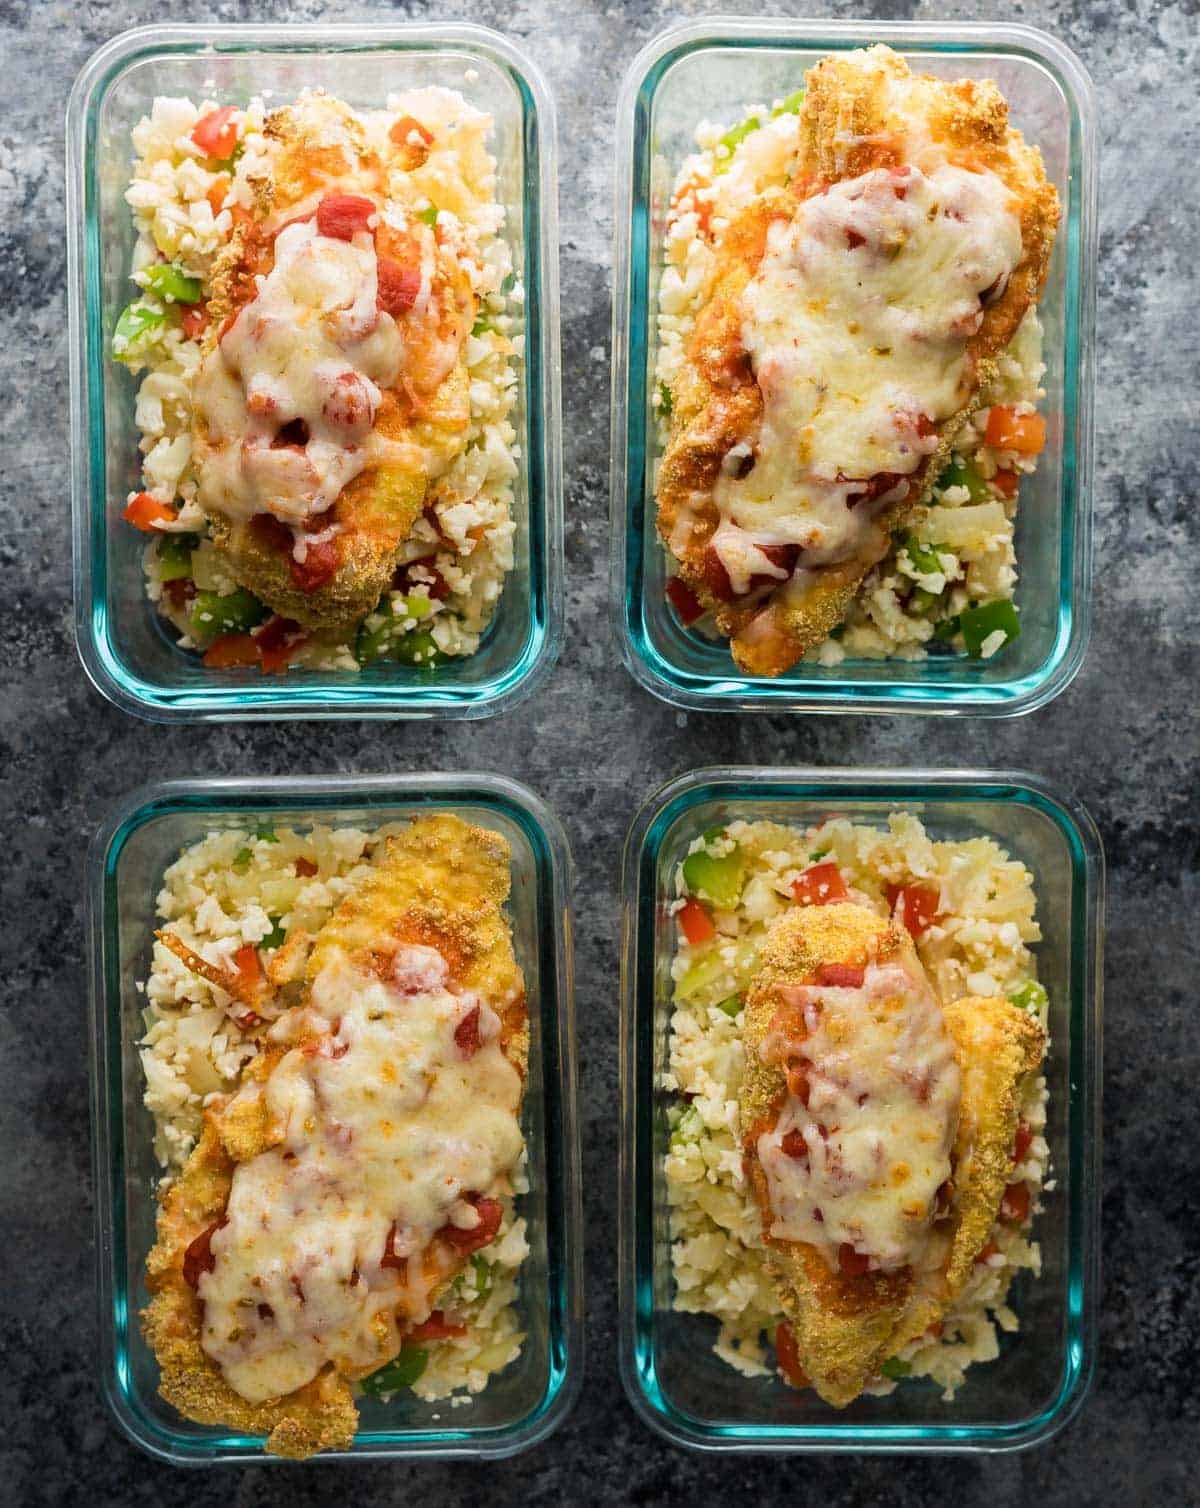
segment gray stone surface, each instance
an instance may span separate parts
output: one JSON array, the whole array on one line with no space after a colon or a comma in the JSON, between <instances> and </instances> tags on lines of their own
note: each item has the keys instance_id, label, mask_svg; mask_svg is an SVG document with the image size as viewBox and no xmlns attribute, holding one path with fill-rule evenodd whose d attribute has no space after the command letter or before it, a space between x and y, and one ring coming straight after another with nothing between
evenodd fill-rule
<instances>
[{"instance_id":1,"label":"gray stone surface","mask_svg":"<svg viewBox=\"0 0 1200 1508\"><path fill-rule=\"evenodd\" d=\"M606 618L609 289L614 105L620 75L637 48L668 18L706 6L580 0L348 6L231 3L168 8L181 19L464 16L508 30L536 53L561 101L562 249L569 629L553 681L517 716L466 726L307 725L159 729L115 712L84 681L70 634L62 123L69 82L92 50L121 29L164 13L126 0L0 0L0 498L0 741L9 859L0 869L5 927L0 1062L0 1498L19 1503L269 1504L425 1502L700 1502L784 1496L837 1503L1083 1504L1196 1502L1200 1452L1196 1375L1200 1337L1196 1173L1200 1120L1196 1092L1197 731L1194 634L1197 527L1196 281L1198 121L1196 0L1074 0L1013 5L1008 14L1060 33L1082 54L1097 84L1103 144L1094 641L1082 675L1052 707L1018 722L684 717L636 689L617 661ZM578 862L578 985L587 1231L588 1374L579 1406L558 1435L526 1457L501 1464L178 1473L142 1457L111 1426L97 1396L80 869L84 844L105 807L139 780L185 773L498 769L525 779L564 815ZM1103 1301L1099 1382L1084 1414L1052 1445L1015 1457L943 1460L702 1458L667 1447L636 1422L615 1381L614 1203L616 1172L616 879L623 832L643 794L676 771L724 762L1010 764L1053 773L1088 803L1103 829L1109 856ZM887 16L931 18L938 8L878 0ZM967 1L954 9L972 18L999 9ZM833 16L867 15L870 7L833 5ZM771 9L815 13L825 6L776 3Z\"/></svg>"}]
</instances>

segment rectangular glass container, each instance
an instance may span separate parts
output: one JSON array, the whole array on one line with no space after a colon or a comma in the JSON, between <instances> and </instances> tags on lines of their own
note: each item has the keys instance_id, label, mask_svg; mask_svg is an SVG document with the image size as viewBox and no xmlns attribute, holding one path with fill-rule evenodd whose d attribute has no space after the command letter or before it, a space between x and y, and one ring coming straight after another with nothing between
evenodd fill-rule
<instances>
[{"instance_id":1,"label":"rectangular glass container","mask_svg":"<svg viewBox=\"0 0 1200 1508\"><path fill-rule=\"evenodd\" d=\"M667 30L651 41L629 68L619 102L615 225L611 500L612 514L611 609L624 660L637 681L665 700L687 707L733 710L1017 714L1044 704L1065 687L1083 661L1090 614L1093 340L1097 243L1097 164L1091 82L1076 56L1059 41L1029 26L1003 24L707 19ZM819 58L877 42L889 43L918 70L946 77L994 78L1010 103L1012 120L1042 151L1048 175L1061 197L1062 218L1040 312L1044 327L1046 445L1035 476L1023 480L1016 532L1021 636L990 661L940 654L918 662L847 659L833 668L803 663L776 679L748 676L735 667L725 640L712 641L682 628L665 599L666 553L654 527L653 479L658 456L652 400L658 343L656 315L667 209L675 176L702 120L739 121L750 105L789 95Z\"/></svg>"},{"instance_id":2,"label":"rectangular glass container","mask_svg":"<svg viewBox=\"0 0 1200 1508\"><path fill-rule=\"evenodd\" d=\"M531 1006L529 1069L522 1118L529 1155L529 1192L518 1198L531 1248L520 1275L519 1309L527 1337L519 1357L465 1407L409 1399L360 1400L361 1428L349 1451L324 1453L319 1459L392 1459L427 1456L500 1457L526 1449L555 1429L575 1401L582 1370L582 1263L570 915L570 858L564 833L553 815L529 789L497 775L430 775L168 781L134 793L110 814L91 843L87 871L92 1029L93 1162L96 1192L101 1389L119 1427L148 1453L180 1465L279 1459L262 1453L262 1438L187 1422L157 1394L158 1367L141 1334L137 1315L148 1299L143 1266L154 1237L158 1177L137 1043L143 1032L138 982L147 978L157 895L164 870L184 847L211 832L268 817L278 823L375 826L430 810L447 810L504 835L512 849L512 889L507 908Z\"/></svg>"},{"instance_id":3,"label":"rectangular glass container","mask_svg":"<svg viewBox=\"0 0 1200 1508\"><path fill-rule=\"evenodd\" d=\"M155 720L368 717L481 717L510 706L531 693L554 664L562 634L562 551L556 146L553 102L537 67L502 35L475 25L152 25L124 33L100 49L83 69L72 92L66 121L75 611L77 644L85 669L99 690L124 709ZM262 92L280 103L317 84L355 105L381 108L388 93L410 86L441 85L458 90L495 119L490 148L498 163L498 198L508 212L504 231L525 284L525 350L513 419L521 458L514 486L515 564L478 652L428 671L383 661L358 673L298 670L274 677L247 670L207 670L194 652L183 651L145 594L141 558L145 539L119 520L124 501L140 477L134 409L136 380L109 356L114 324L134 289L128 278L135 230L123 196L133 164L130 129L161 93L242 103Z\"/></svg>"},{"instance_id":4,"label":"rectangular glass container","mask_svg":"<svg viewBox=\"0 0 1200 1508\"><path fill-rule=\"evenodd\" d=\"M1095 1361L1099 1239L1101 966L1104 873L1100 839L1087 813L1042 779L1012 772L725 768L696 771L672 781L649 799L631 827L624 858L621 1049L622 1099L619 1362L626 1391L640 1417L670 1440L700 1449L762 1451L994 1451L1031 1446L1053 1436L1079 1410L1090 1384ZM897 808L916 813L936 840L991 836L1032 873L1043 940L1035 948L1039 977L1049 992L1051 1041L1045 1069L1049 1093L1046 1131L1055 1185L1034 1225L1044 1261L1040 1278L1019 1273L1010 1296L1022 1329L1001 1337L999 1360L973 1365L951 1403L930 1380L904 1382L886 1398L864 1396L842 1411L826 1406L815 1393L790 1390L777 1377L745 1378L714 1355L715 1319L674 1310L664 1159L667 1141L665 1109L672 1097L658 1086L668 1059L675 926L666 909L675 896L675 869L704 829L736 819L812 824L831 813L879 826Z\"/></svg>"}]
</instances>

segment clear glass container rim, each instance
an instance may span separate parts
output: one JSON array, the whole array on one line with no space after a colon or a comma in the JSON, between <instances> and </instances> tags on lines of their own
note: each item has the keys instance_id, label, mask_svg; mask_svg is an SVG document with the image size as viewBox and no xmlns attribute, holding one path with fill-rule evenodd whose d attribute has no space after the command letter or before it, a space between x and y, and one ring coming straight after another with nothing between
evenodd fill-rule
<instances>
[{"instance_id":1,"label":"clear glass container rim","mask_svg":"<svg viewBox=\"0 0 1200 1508\"><path fill-rule=\"evenodd\" d=\"M508 711L533 695L546 682L561 652L564 622L561 368L559 295L556 107L550 87L536 61L504 33L472 22L320 22L312 23L149 23L124 30L94 51L74 79L66 112L66 189L69 388L74 637L79 660L91 684L114 705L145 720L161 722L367 718L400 720L477 719ZM87 119L93 92L127 58L179 48L213 53L254 48L301 53L453 47L485 48L518 74L532 95L539 122L538 184L540 313L540 403L544 453L542 501L544 542L543 627L538 652L517 680L491 695L477 699L433 701L387 687L331 690L266 687L248 693L238 687L191 695L180 704L153 699L126 686L96 644L90 619L93 585L90 521L92 486L88 402L88 263L84 217Z\"/></svg>"},{"instance_id":2,"label":"clear glass container rim","mask_svg":"<svg viewBox=\"0 0 1200 1508\"><path fill-rule=\"evenodd\" d=\"M584 1280L572 915L574 864L565 829L551 808L528 786L503 774L469 771L427 773L204 777L149 781L111 803L91 838L84 867L85 941L88 961L89 1065L93 1188L95 1192L96 1290L99 1336L95 1366L101 1393L111 1417L130 1440L146 1453L177 1466L200 1467L234 1464L281 1464L281 1457L242 1454L183 1455L157 1444L138 1431L113 1393L114 1347L111 1268L114 1212L108 1182L113 1152L109 1121L108 996L104 948L108 856L114 843L135 821L190 808L220 812L224 803L273 810L410 805L459 806L496 800L527 815L547 842L555 930L554 983L561 1066L558 1078L565 1294L563 1340L566 1358L563 1378L553 1398L531 1426L493 1432L462 1442L398 1443L373 1453L331 1452L320 1457L323 1462L380 1462L403 1459L499 1459L528 1450L556 1431L574 1407L582 1385L585 1362L583 1319Z\"/></svg>"},{"instance_id":3,"label":"clear glass container rim","mask_svg":"<svg viewBox=\"0 0 1200 1508\"><path fill-rule=\"evenodd\" d=\"M1027 714L1051 701L1073 681L1085 658L1091 633L1092 533L1091 513L1096 282L1093 270L1085 266L1079 295L1078 334L1075 546L1068 574L1072 593L1072 628L1069 641L1045 677L1036 672L1014 684L999 682L994 695L969 697L963 688L914 687L890 690L880 681L863 682L861 690L839 695L820 685L769 698L743 677L714 678L702 692L664 676L645 662L631 641L626 622L627 478L628 448L634 134L637 97L653 67L668 54L730 44L842 46L881 42L908 49L985 51L996 47L1022 51L1059 70L1077 107L1083 148L1080 177L1081 245L1086 252L1098 220L1098 155L1094 125L1094 91L1089 73L1075 52L1048 31L1019 22L757 19L719 14L668 25L649 39L628 66L618 97L614 228L611 381L609 617L623 663L640 686L669 703L688 709L735 712L1013 717Z\"/></svg>"},{"instance_id":4,"label":"clear glass container rim","mask_svg":"<svg viewBox=\"0 0 1200 1508\"><path fill-rule=\"evenodd\" d=\"M639 1419L669 1442L707 1453L780 1454L887 1454L1012 1453L1042 1445L1062 1431L1085 1404L1095 1378L1100 1284L1101 1059L1102 1055L1105 858L1101 835L1087 807L1053 779L1019 769L721 765L695 769L671 778L647 795L630 824L622 855L619 1054L621 1117L618 1214L619 1288L618 1366L625 1394ZM796 800L826 798L833 790L849 799L1012 800L1050 808L1069 824L1082 852L1083 911L1081 956L1084 1035L1080 1058L1081 1084L1072 1086L1083 1107L1072 1139L1078 1186L1076 1199L1083 1240L1080 1265L1082 1358L1069 1396L1030 1428L980 1436L972 1426L938 1426L936 1438L921 1438L928 1427L847 1426L840 1437L837 1429L714 1436L667 1419L648 1399L637 1370L638 1197L646 1152L638 1142L637 1030L642 897L639 872L647 838L660 816L688 796L719 799L724 789L758 787L763 799Z\"/></svg>"}]
</instances>

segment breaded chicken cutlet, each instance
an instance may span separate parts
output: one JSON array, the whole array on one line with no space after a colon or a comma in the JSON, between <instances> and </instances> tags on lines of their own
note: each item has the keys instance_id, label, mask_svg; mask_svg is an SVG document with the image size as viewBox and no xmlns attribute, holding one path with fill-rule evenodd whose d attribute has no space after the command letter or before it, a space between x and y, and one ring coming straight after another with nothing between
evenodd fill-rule
<instances>
[{"instance_id":1,"label":"breaded chicken cutlet","mask_svg":"<svg viewBox=\"0 0 1200 1508\"><path fill-rule=\"evenodd\" d=\"M399 552L425 506L429 485L464 448L470 417L464 346L475 316L475 295L463 264L430 224L385 214L388 169L414 149L405 141L369 144L360 119L334 99L313 93L269 115L263 132L272 146L267 173L254 181L255 209L242 217L214 270L203 362L194 390L193 451L199 498L235 579L286 619L313 630L344 630L372 610L392 578Z\"/></svg>"},{"instance_id":2,"label":"breaded chicken cutlet","mask_svg":"<svg viewBox=\"0 0 1200 1508\"><path fill-rule=\"evenodd\" d=\"M1040 1024L1005 1000L968 997L942 1009L906 931L862 906L848 902L791 909L773 924L760 952L758 971L746 998L743 1032L747 1063L738 1105L746 1175L761 1210L768 1261L788 1323L782 1367L793 1386L812 1385L825 1401L842 1408L858 1396L890 1357L935 1326L957 1296L993 1229L1012 1167L1021 1087L1042 1061L1046 1036Z\"/></svg>"},{"instance_id":3,"label":"breaded chicken cutlet","mask_svg":"<svg viewBox=\"0 0 1200 1508\"><path fill-rule=\"evenodd\" d=\"M518 1124L530 1042L523 982L502 908L509 889L508 848L502 837L443 814L415 819L312 939L299 939L307 958L291 997L260 992L261 1046L236 1093L208 1109L200 1142L162 1200L156 1243L146 1262L152 1299L141 1318L161 1371L160 1392L188 1419L266 1435L268 1452L298 1458L351 1444L358 1423L352 1384L395 1357L407 1333L424 1322L471 1254L494 1239L523 1141Z\"/></svg>"},{"instance_id":4,"label":"breaded chicken cutlet","mask_svg":"<svg viewBox=\"0 0 1200 1508\"><path fill-rule=\"evenodd\" d=\"M841 622L868 571L885 556L891 536L926 499L965 420L984 400L996 362L1043 289L1060 209L1039 155L1008 122L1007 105L993 82L916 76L890 48L879 46L822 61L809 72L799 115L798 147L788 186L755 196L712 236L714 258L705 296L670 391L671 433L656 481L657 529L700 609L710 610L740 669L761 677L783 674Z\"/></svg>"}]
</instances>

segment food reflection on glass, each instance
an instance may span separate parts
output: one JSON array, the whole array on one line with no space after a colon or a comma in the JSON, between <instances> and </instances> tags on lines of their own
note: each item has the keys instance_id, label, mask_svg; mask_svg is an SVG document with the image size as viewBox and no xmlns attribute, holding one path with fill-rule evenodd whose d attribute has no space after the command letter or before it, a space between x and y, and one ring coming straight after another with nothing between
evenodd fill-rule
<instances>
[{"instance_id":1,"label":"food reflection on glass","mask_svg":"<svg viewBox=\"0 0 1200 1508\"><path fill-rule=\"evenodd\" d=\"M442 813L369 833L352 827L216 832L184 852L165 874L141 1054L163 1177L156 1240L145 1265L151 1300L141 1316L165 1398L189 1420L265 1436L269 1453L298 1458L353 1443L360 1395L466 1401L519 1354L524 1340L516 1309L518 1272L529 1247L512 1199L527 1188L520 1116L530 1043L524 986L503 908L509 889L509 850L501 836Z\"/></svg>"},{"instance_id":2,"label":"food reflection on glass","mask_svg":"<svg viewBox=\"0 0 1200 1508\"><path fill-rule=\"evenodd\" d=\"M727 637L736 666L754 676L777 676L804 659L831 666L851 657L920 659L933 650L989 659L1019 634L1013 537L1019 486L1045 443L1045 421L1036 411L1042 367L1036 303L1045 281L1060 210L1039 155L1008 122L1007 105L993 82L916 76L890 48L877 46L819 62L800 89L729 128L705 123L678 174L668 214L659 302L659 349L653 400L662 454L655 480L658 531L676 566L666 593L682 626Z\"/></svg>"},{"instance_id":3,"label":"food reflection on glass","mask_svg":"<svg viewBox=\"0 0 1200 1508\"><path fill-rule=\"evenodd\" d=\"M383 659L426 668L476 651L513 565L512 487L517 455L511 412L516 398L523 291L515 279L487 138L492 121L454 91L432 86L390 97L386 109L357 111L317 90L267 113L260 99L243 109L162 97L132 131L136 162L127 195L137 233L131 273L139 293L116 322L112 354L140 377L135 414L142 439L142 489L127 496L121 517L148 537L144 560L148 596L207 667L359 669Z\"/></svg>"},{"instance_id":4,"label":"food reflection on glass","mask_svg":"<svg viewBox=\"0 0 1200 1508\"><path fill-rule=\"evenodd\" d=\"M679 867L670 1059L663 1086L672 1096L666 1175L671 1217L674 1308L718 1318L717 1356L750 1377L777 1371L787 1383L842 1408L860 1395L889 1393L902 1378L930 1377L951 1398L971 1365L999 1356L999 1333L1018 1330L1008 1291L1018 1272L1041 1270L1032 1228L1047 1179L1046 1100L1047 1001L1029 947L1040 938L1030 875L991 839L932 842L917 818L901 811L882 831L833 816L812 829L740 820L702 834Z\"/></svg>"}]
</instances>

